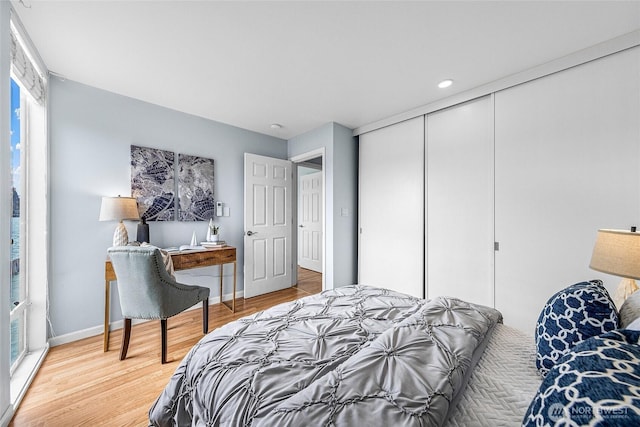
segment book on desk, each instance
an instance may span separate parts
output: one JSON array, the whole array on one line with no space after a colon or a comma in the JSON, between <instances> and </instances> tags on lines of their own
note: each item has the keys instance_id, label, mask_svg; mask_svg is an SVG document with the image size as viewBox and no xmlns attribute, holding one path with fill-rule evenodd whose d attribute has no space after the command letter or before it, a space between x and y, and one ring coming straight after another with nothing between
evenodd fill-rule
<instances>
[{"instance_id":1,"label":"book on desk","mask_svg":"<svg viewBox=\"0 0 640 427\"><path fill-rule=\"evenodd\" d=\"M227 245L225 241L219 240L221 241L213 242L201 242L201 246L205 247L206 248L219 248L226 247Z\"/></svg>"},{"instance_id":2,"label":"book on desk","mask_svg":"<svg viewBox=\"0 0 640 427\"><path fill-rule=\"evenodd\" d=\"M216 242L203 242L199 245L192 245L188 244L186 245L182 245L178 247L169 247L163 249L171 254L172 253L186 251L203 250L211 248L222 248L227 246L226 241L220 241Z\"/></svg>"}]
</instances>

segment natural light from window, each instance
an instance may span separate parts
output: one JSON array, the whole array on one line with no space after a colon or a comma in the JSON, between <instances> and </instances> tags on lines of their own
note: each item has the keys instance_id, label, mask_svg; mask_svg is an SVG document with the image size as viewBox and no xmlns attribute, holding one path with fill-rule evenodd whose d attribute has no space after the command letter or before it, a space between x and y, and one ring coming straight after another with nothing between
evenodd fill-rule
<instances>
[{"instance_id":1,"label":"natural light from window","mask_svg":"<svg viewBox=\"0 0 640 427\"><path fill-rule=\"evenodd\" d=\"M21 91L19 86L12 78L11 83L11 136L10 141L11 161L12 210L10 230L11 230L11 272L10 305L11 315L10 335L11 339L10 356L11 370L13 371L24 355L26 350L25 340L26 322L26 294L23 263L25 258L21 254L21 247L22 235L25 213L20 201L24 194L22 174L22 149L23 144L21 140Z\"/></svg>"}]
</instances>

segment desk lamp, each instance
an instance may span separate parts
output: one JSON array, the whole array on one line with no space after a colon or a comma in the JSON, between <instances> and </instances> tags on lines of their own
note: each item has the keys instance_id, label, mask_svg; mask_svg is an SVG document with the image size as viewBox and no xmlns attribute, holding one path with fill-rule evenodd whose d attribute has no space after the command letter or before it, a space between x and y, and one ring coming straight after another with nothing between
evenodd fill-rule
<instances>
[{"instance_id":1,"label":"desk lamp","mask_svg":"<svg viewBox=\"0 0 640 427\"><path fill-rule=\"evenodd\" d=\"M113 236L113 246L126 246L129 240L127 230L122 221L125 220L138 220L139 216L136 199L131 197L102 197L102 201L99 219L99 221L119 221Z\"/></svg>"},{"instance_id":2,"label":"desk lamp","mask_svg":"<svg viewBox=\"0 0 640 427\"><path fill-rule=\"evenodd\" d=\"M619 308L626 298L639 289L635 279L640 279L640 233L636 233L635 227L632 227L631 231L604 229L598 230L596 239L590 264L590 268L602 272L619 276L623 278L618 287L614 297L614 301Z\"/></svg>"}]
</instances>

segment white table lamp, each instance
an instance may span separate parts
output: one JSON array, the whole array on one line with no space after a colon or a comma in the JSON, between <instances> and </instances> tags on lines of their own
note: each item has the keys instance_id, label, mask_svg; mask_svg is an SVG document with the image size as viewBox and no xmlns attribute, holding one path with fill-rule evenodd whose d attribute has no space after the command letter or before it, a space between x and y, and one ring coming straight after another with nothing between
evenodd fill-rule
<instances>
[{"instance_id":1,"label":"white table lamp","mask_svg":"<svg viewBox=\"0 0 640 427\"><path fill-rule=\"evenodd\" d=\"M129 240L127 230L122 221L125 220L139 220L139 216L136 199L131 197L119 197L102 197L102 201L99 219L99 221L119 221L114 233L113 240L113 246L126 246Z\"/></svg>"},{"instance_id":2,"label":"white table lamp","mask_svg":"<svg viewBox=\"0 0 640 427\"><path fill-rule=\"evenodd\" d=\"M598 231L589 268L602 272L624 277L617 289L614 297L614 301L619 308L627 297L639 289L634 279L640 279L640 233L633 231L602 229Z\"/></svg>"}]
</instances>

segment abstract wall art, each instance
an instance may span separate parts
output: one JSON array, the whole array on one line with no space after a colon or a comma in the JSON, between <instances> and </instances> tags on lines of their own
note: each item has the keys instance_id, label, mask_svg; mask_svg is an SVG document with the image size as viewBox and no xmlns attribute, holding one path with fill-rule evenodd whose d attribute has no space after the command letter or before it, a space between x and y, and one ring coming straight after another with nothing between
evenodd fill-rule
<instances>
[{"instance_id":1,"label":"abstract wall art","mask_svg":"<svg viewBox=\"0 0 640 427\"><path fill-rule=\"evenodd\" d=\"M170 221L175 219L175 153L168 151L131 145L131 183L132 197L137 198L140 217L149 221Z\"/></svg>"},{"instance_id":2,"label":"abstract wall art","mask_svg":"<svg viewBox=\"0 0 640 427\"><path fill-rule=\"evenodd\" d=\"M214 160L200 157L182 154L178 154L178 179L179 221L200 221L212 219L215 211L214 194Z\"/></svg>"}]
</instances>

